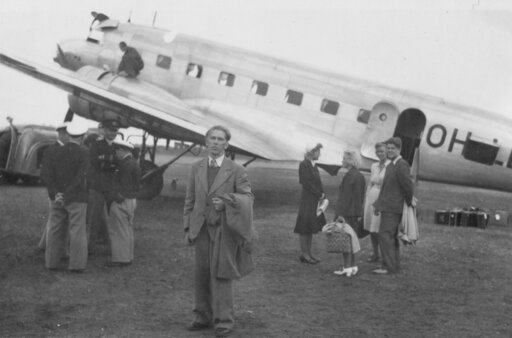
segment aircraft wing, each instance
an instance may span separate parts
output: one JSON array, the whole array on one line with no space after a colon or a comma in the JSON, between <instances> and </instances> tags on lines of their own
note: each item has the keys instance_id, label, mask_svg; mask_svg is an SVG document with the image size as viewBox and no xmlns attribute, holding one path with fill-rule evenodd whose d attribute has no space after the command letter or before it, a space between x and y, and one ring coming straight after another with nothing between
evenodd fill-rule
<instances>
[{"instance_id":1,"label":"aircraft wing","mask_svg":"<svg viewBox=\"0 0 512 338\"><path fill-rule=\"evenodd\" d=\"M66 69L54 70L20 58L0 53L0 63L66 91L70 94L70 104L75 100L81 101L75 106L88 105L89 115L80 113L80 109L71 109L76 113L84 117L101 121L100 115L94 115L95 108L100 107L129 126L145 130L158 137L204 143L204 133L212 126L222 124L232 131L231 145L235 152L270 160L302 160L305 149L321 142L324 146L322 162L329 164L340 164L340 141L318 130L309 130L307 125L293 124L272 114L238 105L233 105L213 100L201 99L184 101L160 88L136 79L119 78L113 74L90 66L88 70L74 72ZM91 79L90 72L100 75ZM111 84L117 81L120 85L116 87ZM110 85L106 84L105 78L109 78Z\"/></svg>"}]
</instances>

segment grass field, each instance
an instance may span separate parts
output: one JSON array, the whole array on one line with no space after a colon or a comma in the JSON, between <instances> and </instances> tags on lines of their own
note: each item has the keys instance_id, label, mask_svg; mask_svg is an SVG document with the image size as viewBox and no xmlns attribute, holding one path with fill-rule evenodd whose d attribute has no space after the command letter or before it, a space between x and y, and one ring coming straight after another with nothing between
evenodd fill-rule
<instances>
[{"instance_id":1,"label":"grass field","mask_svg":"<svg viewBox=\"0 0 512 338\"><path fill-rule=\"evenodd\" d=\"M425 210L420 227L421 239L415 247L402 248L403 273L395 276L376 276L369 272L376 266L366 262L370 247L368 239L362 240L363 251L356 256L360 272L354 278L338 277L332 273L340 264L340 256L325 253L322 235L314 236L314 249L322 263L312 266L298 263L298 241L293 232L300 190L297 183L296 164L255 164L248 169L256 197L255 224L259 234L255 255L256 271L235 284L236 337L512 337L512 331L512 232L510 226L491 226L486 229L451 227L432 224L430 210L447 207L470 205L505 210L510 206L510 194L427 183L420 184L417 194ZM140 201L135 218L135 261L131 267L114 269L103 267L109 256L109 247L99 245L89 258L88 269L82 275L45 271L44 255L35 248L47 216L46 192L42 187L0 186L0 337L211 337L214 332L190 333L183 328L192 319L193 283L193 250L182 241L182 211L187 167L192 159L186 158L165 175L166 182L178 179L177 189L173 191L167 183L162 195L152 201ZM328 198L334 202L340 178L322 175Z\"/></svg>"}]
</instances>

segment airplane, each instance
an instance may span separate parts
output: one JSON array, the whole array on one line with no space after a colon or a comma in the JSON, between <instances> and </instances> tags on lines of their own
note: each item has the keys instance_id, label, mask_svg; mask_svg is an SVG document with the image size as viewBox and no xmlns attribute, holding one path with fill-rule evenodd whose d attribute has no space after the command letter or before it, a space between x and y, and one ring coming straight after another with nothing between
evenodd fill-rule
<instances>
[{"instance_id":1,"label":"airplane","mask_svg":"<svg viewBox=\"0 0 512 338\"><path fill-rule=\"evenodd\" d=\"M0 63L69 92L69 109L64 120L71 120L74 114L93 120L116 119L124 126L141 129L158 139L179 140L193 144L174 159L144 175L148 180L160 174L175 161L198 144L204 144L204 134L211 126L222 124L232 131L229 153L249 156L246 166L255 159L301 161L306 148L322 143L323 147L319 165L334 176L339 171L344 150L357 150L362 159L361 168L366 171L375 160L374 145L393 136L400 136L403 142L402 156L412 165L412 171L417 179L512 192L512 121L495 113L448 102L443 99L354 78L171 31L107 18L91 28L87 38L59 42L54 60L62 67L56 70L7 53L0 53ZM122 40L142 55L145 66L136 78L119 76L116 71L122 55L118 45ZM154 153L143 147L142 159L147 153L154 162ZM150 196L160 192L157 184Z\"/></svg>"}]
</instances>

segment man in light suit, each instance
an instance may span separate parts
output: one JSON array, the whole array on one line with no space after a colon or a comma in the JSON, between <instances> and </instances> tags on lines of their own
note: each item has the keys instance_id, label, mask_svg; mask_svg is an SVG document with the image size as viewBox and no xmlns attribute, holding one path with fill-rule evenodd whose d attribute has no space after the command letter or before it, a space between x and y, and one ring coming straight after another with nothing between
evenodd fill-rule
<instances>
[{"instance_id":1,"label":"man in light suit","mask_svg":"<svg viewBox=\"0 0 512 338\"><path fill-rule=\"evenodd\" d=\"M381 214L381 222L378 236L381 249L382 259L382 267L373 271L375 274L390 274L399 272L400 268L399 253L399 241L397 237L398 228L401 221L404 204L411 205L414 192L413 184L410 175L410 166L400 155L400 151L402 147L402 140L398 137L394 137L386 141L388 159L391 161L387 168L379 196L374 205L376 215Z\"/></svg>"},{"instance_id":2,"label":"man in light suit","mask_svg":"<svg viewBox=\"0 0 512 338\"><path fill-rule=\"evenodd\" d=\"M222 126L213 126L206 134L206 143L208 157L192 165L187 188L184 210L184 228L186 241L195 246L195 318L186 328L191 331L208 329L214 325L216 337L226 337L232 332L234 325L232 280L240 278L252 271L251 242L253 236L252 217L253 196L247 174L244 168L224 156L231 136L229 130Z\"/></svg>"}]
</instances>

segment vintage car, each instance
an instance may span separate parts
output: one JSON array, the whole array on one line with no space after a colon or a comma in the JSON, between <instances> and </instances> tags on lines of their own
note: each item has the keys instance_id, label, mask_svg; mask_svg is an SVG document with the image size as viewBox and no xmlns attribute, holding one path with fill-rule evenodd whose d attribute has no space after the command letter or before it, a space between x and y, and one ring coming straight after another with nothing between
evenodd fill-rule
<instances>
[{"instance_id":1,"label":"vintage car","mask_svg":"<svg viewBox=\"0 0 512 338\"><path fill-rule=\"evenodd\" d=\"M5 182L10 183L16 183L20 180L26 184L36 184L40 182L41 167L43 155L46 148L57 141L57 133L54 127L35 125L23 125L15 126L9 121L11 126L0 130L0 175Z\"/></svg>"}]
</instances>

